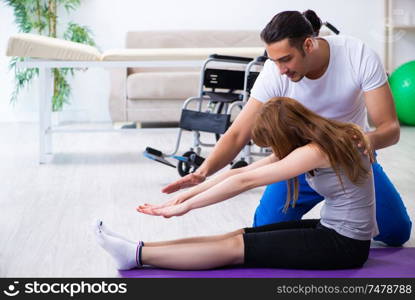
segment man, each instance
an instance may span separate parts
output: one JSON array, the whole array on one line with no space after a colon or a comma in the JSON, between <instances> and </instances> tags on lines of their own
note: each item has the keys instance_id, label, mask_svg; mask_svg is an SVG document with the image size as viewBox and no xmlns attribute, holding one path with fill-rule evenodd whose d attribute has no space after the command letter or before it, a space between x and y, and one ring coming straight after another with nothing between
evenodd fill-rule
<instances>
[{"instance_id":1,"label":"man","mask_svg":"<svg viewBox=\"0 0 415 300\"><path fill-rule=\"evenodd\" d=\"M331 36L324 38L317 38L322 23L314 11L308 10L302 14L297 11L287 11L277 14L267 25L261 33L261 38L265 42L268 59L251 92L251 98L228 130L218 142L210 155L195 173L188 175L164 188L162 192L169 193L198 184L228 164L249 141L255 117L265 101L275 96L284 96L296 99L315 112L325 117L357 124L365 130L371 146L366 152L386 147L398 143L400 130L386 74L378 56L358 39L344 36ZM402 245L410 238L411 222L399 194L378 163L374 162L372 166L375 183L377 218L380 234L374 238L392 246ZM286 182L278 182L267 187L255 213L254 226L299 219L324 198L310 188L303 175L299 177L300 185L300 194L295 208L290 207L286 214L282 211L286 198ZM369 132L367 113L376 129Z\"/></svg>"}]
</instances>

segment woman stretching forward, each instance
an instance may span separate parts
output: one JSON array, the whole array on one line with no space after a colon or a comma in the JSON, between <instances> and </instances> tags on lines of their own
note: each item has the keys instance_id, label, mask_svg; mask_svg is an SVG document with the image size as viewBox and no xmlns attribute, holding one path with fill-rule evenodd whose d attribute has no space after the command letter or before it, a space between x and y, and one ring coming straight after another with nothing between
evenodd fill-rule
<instances>
[{"instance_id":1,"label":"woman stretching forward","mask_svg":"<svg viewBox=\"0 0 415 300\"><path fill-rule=\"evenodd\" d=\"M237 230L223 235L191 238L162 242L133 243L112 232L100 220L95 224L95 231L99 244L115 259L118 269L127 269L149 265L163 268L192 270L201 269L208 269L231 265L243 265L249 267L291 268L306 269L332 269L361 267L368 258L371 238L378 233L375 215L374 187L370 163L373 158L371 151L368 155L362 154L358 147L369 148L362 132L356 125L325 119L312 112L293 99L280 97L269 100L258 115L252 134L253 141L259 146L272 148L273 154L246 167L227 171L176 196L173 200L161 205L146 204L136 208L139 212L152 215L168 217L182 215L193 209L199 208L223 201L250 189L289 179L285 210L289 209L290 204L294 207L298 194L298 184L296 176L305 173L310 186L325 198L320 220L299 220ZM356 141L361 144L356 147Z\"/></svg>"}]
</instances>

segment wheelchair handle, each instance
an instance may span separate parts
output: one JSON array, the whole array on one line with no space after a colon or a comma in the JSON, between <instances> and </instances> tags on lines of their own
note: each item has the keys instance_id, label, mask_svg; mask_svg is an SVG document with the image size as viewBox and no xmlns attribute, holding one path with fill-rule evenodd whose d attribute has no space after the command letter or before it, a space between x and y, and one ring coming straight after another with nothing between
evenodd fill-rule
<instances>
[{"instance_id":1,"label":"wheelchair handle","mask_svg":"<svg viewBox=\"0 0 415 300\"><path fill-rule=\"evenodd\" d=\"M212 54L208 56L210 57L208 58L224 60L232 62L234 61L238 62L247 63L251 62L254 59L252 58L235 56L223 55L216 54Z\"/></svg>"},{"instance_id":2,"label":"wheelchair handle","mask_svg":"<svg viewBox=\"0 0 415 300\"><path fill-rule=\"evenodd\" d=\"M341 32L334 26L331 23L327 22L322 23L334 33L337 35Z\"/></svg>"}]
</instances>

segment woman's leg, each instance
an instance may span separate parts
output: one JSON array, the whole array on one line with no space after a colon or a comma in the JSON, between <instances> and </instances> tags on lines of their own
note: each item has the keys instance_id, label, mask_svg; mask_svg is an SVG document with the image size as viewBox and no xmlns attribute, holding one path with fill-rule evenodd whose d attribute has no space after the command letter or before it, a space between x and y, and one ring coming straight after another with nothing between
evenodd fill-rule
<instances>
[{"instance_id":1,"label":"woman's leg","mask_svg":"<svg viewBox=\"0 0 415 300\"><path fill-rule=\"evenodd\" d=\"M124 270L138 267L143 264L166 268L181 269L208 269L227 265L240 264L244 262L244 248L242 234L234 232L227 235L223 235L210 237L202 237L198 242L198 238L180 240L176 245L173 241L167 242L165 246L161 241L158 246L142 246L138 243L132 243L119 236L112 236L103 231L102 222L97 222L94 229L99 245L112 256L119 270Z\"/></svg>"},{"instance_id":2,"label":"woman's leg","mask_svg":"<svg viewBox=\"0 0 415 300\"><path fill-rule=\"evenodd\" d=\"M222 240L149 247L136 245L119 238L109 236L97 226L96 231L98 242L115 259L118 269L129 269L146 264L159 267L186 270L209 269L228 265L243 264L253 267L299 268L304 269L333 269L359 267L366 261L371 241L357 241L339 235L335 231L318 225L314 229L312 225L317 221L302 220L304 221L291 222L295 227L290 229L288 223L276 224L277 229L272 231L271 226L267 226L247 229L247 233L234 235Z\"/></svg>"},{"instance_id":3,"label":"woman's leg","mask_svg":"<svg viewBox=\"0 0 415 300\"><path fill-rule=\"evenodd\" d=\"M279 230L285 229L306 228L315 228L318 223L319 223L319 219L305 219L307 220L281 222L260 226L253 228L245 228L239 229L225 234L212 236L189 238L181 239L169 241L155 242L145 242L145 245L150 247L155 246L161 246L182 244L189 243L209 242L216 241L224 240L234 236L254 231L257 232L261 232Z\"/></svg>"},{"instance_id":4,"label":"woman's leg","mask_svg":"<svg viewBox=\"0 0 415 300\"><path fill-rule=\"evenodd\" d=\"M320 219L301 219L303 220L299 220L280 222L266 225L254 227L247 228L243 228L245 233L261 232L265 232L281 230L294 229L316 228L320 221Z\"/></svg>"},{"instance_id":5,"label":"woman's leg","mask_svg":"<svg viewBox=\"0 0 415 300\"><path fill-rule=\"evenodd\" d=\"M184 270L210 269L228 265L243 264L254 267L300 268L305 269L334 269L359 267L366 261L371 241L359 241L350 239L337 234L334 230L326 228L320 225L318 220L301 220L292 222L286 222L253 228L246 228L247 234L238 234L222 240L206 242L177 244L168 246L142 247L141 258L142 263L159 267Z\"/></svg>"},{"instance_id":6,"label":"woman's leg","mask_svg":"<svg viewBox=\"0 0 415 300\"><path fill-rule=\"evenodd\" d=\"M235 236L240 235L244 233L244 229L239 229L225 234L209 236L195 237L179 239L167 241L151 242L145 242L145 246L147 247L164 246L176 245L181 244L192 244L197 243L212 242L225 240Z\"/></svg>"},{"instance_id":7,"label":"woman's leg","mask_svg":"<svg viewBox=\"0 0 415 300\"><path fill-rule=\"evenodd\" d=\"M244 261L244 246L242 234L238 234L225 239L190 243L168 245L164 246L142 247L141 256L141 260L142 264L165 268L183 270L189 270L210 269L229 265L242 264Z\"/></svg>"},{"instance_id":8,"label":"woman's leg","mask_svg":"<svg viewBox=\"0 0 415 300\"><path fill-rule=\"evenodd\" d=\"M145 247L163 246L181 244L192 243L207 242L218 241L222 240L227 239L236 235L243 234L245 229L239 229L225 234L197 237L186 238L167 241L145 242ZM93 224L96 226L102 231L106 233L107 235L125 240L125 241L136 244L140 241L133 241L116 232L112 231L102 220L98 220Z\"/></svg>"},{"instance_id":9,"label":"woman's leg","mask_svg":"<svg viewBox=\"0 0 415 300\"><path fill-rule=\"evenodd\" d=\"M265 230L268 226L248 228L243 236L245 249L244 256L244 264L249 267L287 268L292 269L330 269L353 268L362 266L367 259L370 245L370 241L360 241L348 238L340 235L333 230L325 227L319 224L313 228L308 225L313 225L313 221L303 224L304 220L300 220L294 228L287 228L290 223L295 224L295 222L284 222L279 230Z\"/></svg>"}]
</instances>

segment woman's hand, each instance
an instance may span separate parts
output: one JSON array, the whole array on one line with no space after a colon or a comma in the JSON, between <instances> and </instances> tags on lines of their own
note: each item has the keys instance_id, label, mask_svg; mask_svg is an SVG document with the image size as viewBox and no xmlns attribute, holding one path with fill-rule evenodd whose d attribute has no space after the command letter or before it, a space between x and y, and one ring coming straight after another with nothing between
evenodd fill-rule
<instances>
[{"instance_id":1,"label":"woman's hand","mask_svg":"<svg viewBox=\"0 0 415 300\"><path fill-rule=\"evenodd\" d=\"M188 202L176 203L176 201L169 201L164 204L160 205L155 205L147 204L141 205L136 208L137 211L146 214L156 216L162 216L166 218L169 218L173 216L180 216L185 214L189 211L191 210L190 206Z\"/></svg>"},{"instance_id":2,"label":"woman's hand","mask_svg":"<svg viewBox=\"0 0 415 300\"><path fill-rule=\"evenodd\" d=\"M174 197L170 200L165 202L166 203L158 204L151 204L145 203L144 205L140 205L140 206L136 208L143 207L155 209L163 208L171 206L177 205L187 200L189 198L183 193Z\"/></svg>"},{"instance_id":3,"label":"woman's hand","mask_svg":"<svg viewBox=\"0 0 415 300\"><path fill-rule=\"evenodd\" d=\"M169 194L179 190L197 185L204 181L205 181L206 177L195 173L190 173L182 178L170 184L163 189L162 192L165 193Z\"/></svg>"}]
</instances>

